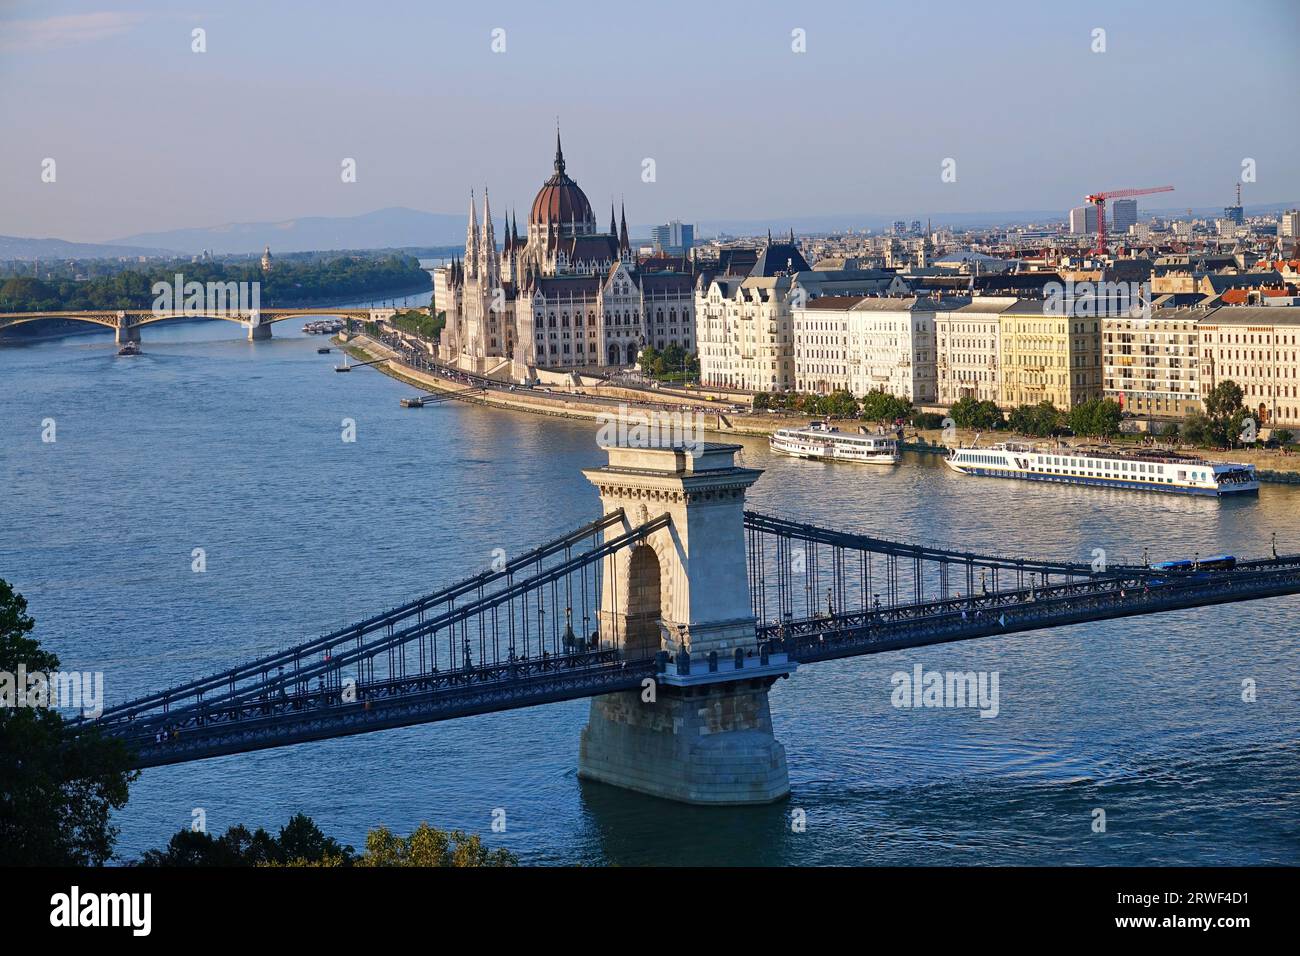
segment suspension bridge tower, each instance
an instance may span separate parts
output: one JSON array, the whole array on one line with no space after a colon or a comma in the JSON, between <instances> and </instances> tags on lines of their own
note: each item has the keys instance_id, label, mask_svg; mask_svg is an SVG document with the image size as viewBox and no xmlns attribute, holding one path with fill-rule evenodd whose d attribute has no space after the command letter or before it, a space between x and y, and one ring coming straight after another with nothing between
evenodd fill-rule
<instances>
[{"instance_id":1,"label":"suspension bridge tower","mask_svg":"<svg viewBox=\"0 0 1300 956\"><path fill-rule=\"evenodd\" d=\"M745 493L762 472L735 465L736 444L703 443L662 448L608 447L609 464L583 473L599 490L605 514L622 508L625 522L605 529L606 539L614 538L666 513L672 521L630 550L621 550L605 559L601 599L601 632L613 635L630 659L660 654L665 666L639 689L594 697L580 744L579 776L686 803L721 805L770 803L789 794L785 749L773 736L768 696L771 683L795 669L785 655L759 648L748 579L743 518Z\"/></svg>"}]
</instances>

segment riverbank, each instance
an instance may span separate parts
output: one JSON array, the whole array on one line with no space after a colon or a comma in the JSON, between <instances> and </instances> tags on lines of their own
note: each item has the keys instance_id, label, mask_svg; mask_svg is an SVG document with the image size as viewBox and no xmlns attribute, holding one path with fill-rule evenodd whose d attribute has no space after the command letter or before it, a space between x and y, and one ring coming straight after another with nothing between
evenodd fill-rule
<instances>
[{"instance_id":1,"label":"riverbank","mask_svg":"<svg viewBox=\"0 0 1300 956\"><path fill-rule=\"evenodd\" d=\"M596 385L576 390L554 386L546 390L520 388L516 391L490 391L458 396L461 401L535 414L592 421L607 420L623 405L645 410L675 410L681 413L700 413L704 432L721 436L768 437L778 429L806 423L806 417L773 415L747 411L734 413L710 407L710 402L676 392L652 392L616 386ZM375 368L407 384L433 392L461 392L467 385L406 365L396 351L364 335L358 335L343 347L362 362L386 357L391 360ZM1183 447L1182 453L1202 455L1211 459L1237 461L1254 465L1261 481L1300 484L1300 455L1288 455L1273 449L1234 449L1223 453ZM1042 444L1043 439L1000 432L995 433L958 429L946 435L943 430L906 429L904 450L945 455L954 447L999 441L1021 441ZM845 431L853 431L864 423L855 419L832 419L831 424ZM1063 447L1094 446L1095 439L1062 439ZM1127 442L1114 442L1110 445L1117 451L1138 447Z\"/></svg>"}]
</instances>

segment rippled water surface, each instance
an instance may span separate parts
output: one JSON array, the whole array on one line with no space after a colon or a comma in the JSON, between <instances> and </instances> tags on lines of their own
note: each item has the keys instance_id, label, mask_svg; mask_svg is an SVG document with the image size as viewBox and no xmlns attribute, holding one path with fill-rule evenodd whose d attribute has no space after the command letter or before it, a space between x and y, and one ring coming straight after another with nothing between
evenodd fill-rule
<instances>
[{"instance_id":1,"label":"rippled water surface","mask_svg":"<svg viewBox=\"0 0 1300 956\"><path fill-rule=\"evenodd\" d=\"M574 702L146 771L118 819L124 858L161 844L202 806L211 830L239 822L276 827L298 809L354 845L377 823L407 831L421 821L478 831L533 863L805 864L1300 863L1300 599L1289 598L1012 636L810 666L772 688L773 719L788 756L793 792L789 802L762 809L692 809L576 780L576 750L588 703ZM27 595L41 635L71 669L105 671L109 702L219 669L388 607L488 564L494 547L517 552L596 516L599 500L579 470L602 463L590 425L448 403L413 412L397 406L409 389L369 369L336 376L314 338L278 323L273 341L249 344L233 324L206 322L145 328L144 355L118 358L110 336L88 335L0 349L0 573ZM1116 561L1213 553L1265 554L1276 531L1280 550L1300 550L1300 488L1266 485L1258 499L1225 502L960 477L917 455L893 471L772 458L762 440L744 440L744 462L767 470L750 494L755 509L896 537L1016 554L1086 559L1100 546ZM999 672L1000 715L982 720L975 710L897 710L890 705L890 675L919 663L928 669ZM507 809L507 833L489 833L493 808ZM806 810L807 832L790 832L791 809ZM190 571L193 548L206 549L207 573ZM341 419L356 420L357 442L340 441ZM41 443L44 418L56 419L57 442ZM1107 832L1092 833L1093 809L1106 810ZM1257 681L1258 701L1241 701L1244 679Z\"/></svg>"}]
</instances>

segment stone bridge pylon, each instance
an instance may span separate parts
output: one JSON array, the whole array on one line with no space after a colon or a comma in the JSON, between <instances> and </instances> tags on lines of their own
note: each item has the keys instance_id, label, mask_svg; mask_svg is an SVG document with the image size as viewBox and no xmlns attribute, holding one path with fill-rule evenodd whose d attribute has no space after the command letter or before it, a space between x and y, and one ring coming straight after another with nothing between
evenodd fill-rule
<instances>
[{"instance_id":1,"label":"stone bridge pylon","mask_svg":"<svg viewBox=\"0 0 1300 956\"><path fill-rule=\"evenodd\" d=\"M594 697L580 744L579 776L677 801L713 805L769 803L789 794L785 750L773 735L768 698L770 684L795 669L782 653L756 653L756 627L748 580L743 516L745 491L762 473L734 464L739 445L706 443L678 448L608 447L609 464L583 473L599 490L605 514L623 508L626 520L605 530L608 540L666 513L672 521L634 548L619 551L605 559L601 599L602 633L614 634L630 658L663 652L668 666L640 689Z\"/></svg>"}]
</instances>

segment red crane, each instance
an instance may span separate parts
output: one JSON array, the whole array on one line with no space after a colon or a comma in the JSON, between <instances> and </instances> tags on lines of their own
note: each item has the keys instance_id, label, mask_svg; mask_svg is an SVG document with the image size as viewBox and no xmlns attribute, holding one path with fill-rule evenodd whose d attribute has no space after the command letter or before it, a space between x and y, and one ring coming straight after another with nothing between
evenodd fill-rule
<instances>
[{"instance_id":1,"label":"red crane","mask_svg":"<svg viewBox=\"0 0 1300 956\"><path fill-rule=\"evenodd\" d=\"M1173 191L1175 187L1169 186L1151 188L1110 190L1089 195L1085 197L1085 201L1093 204L1097 211L1097 244L1094 251L1099 254L1104 254L1106 250L1106 200L1111 199L1124 198Z\"/></svg>"}]
</instances>

